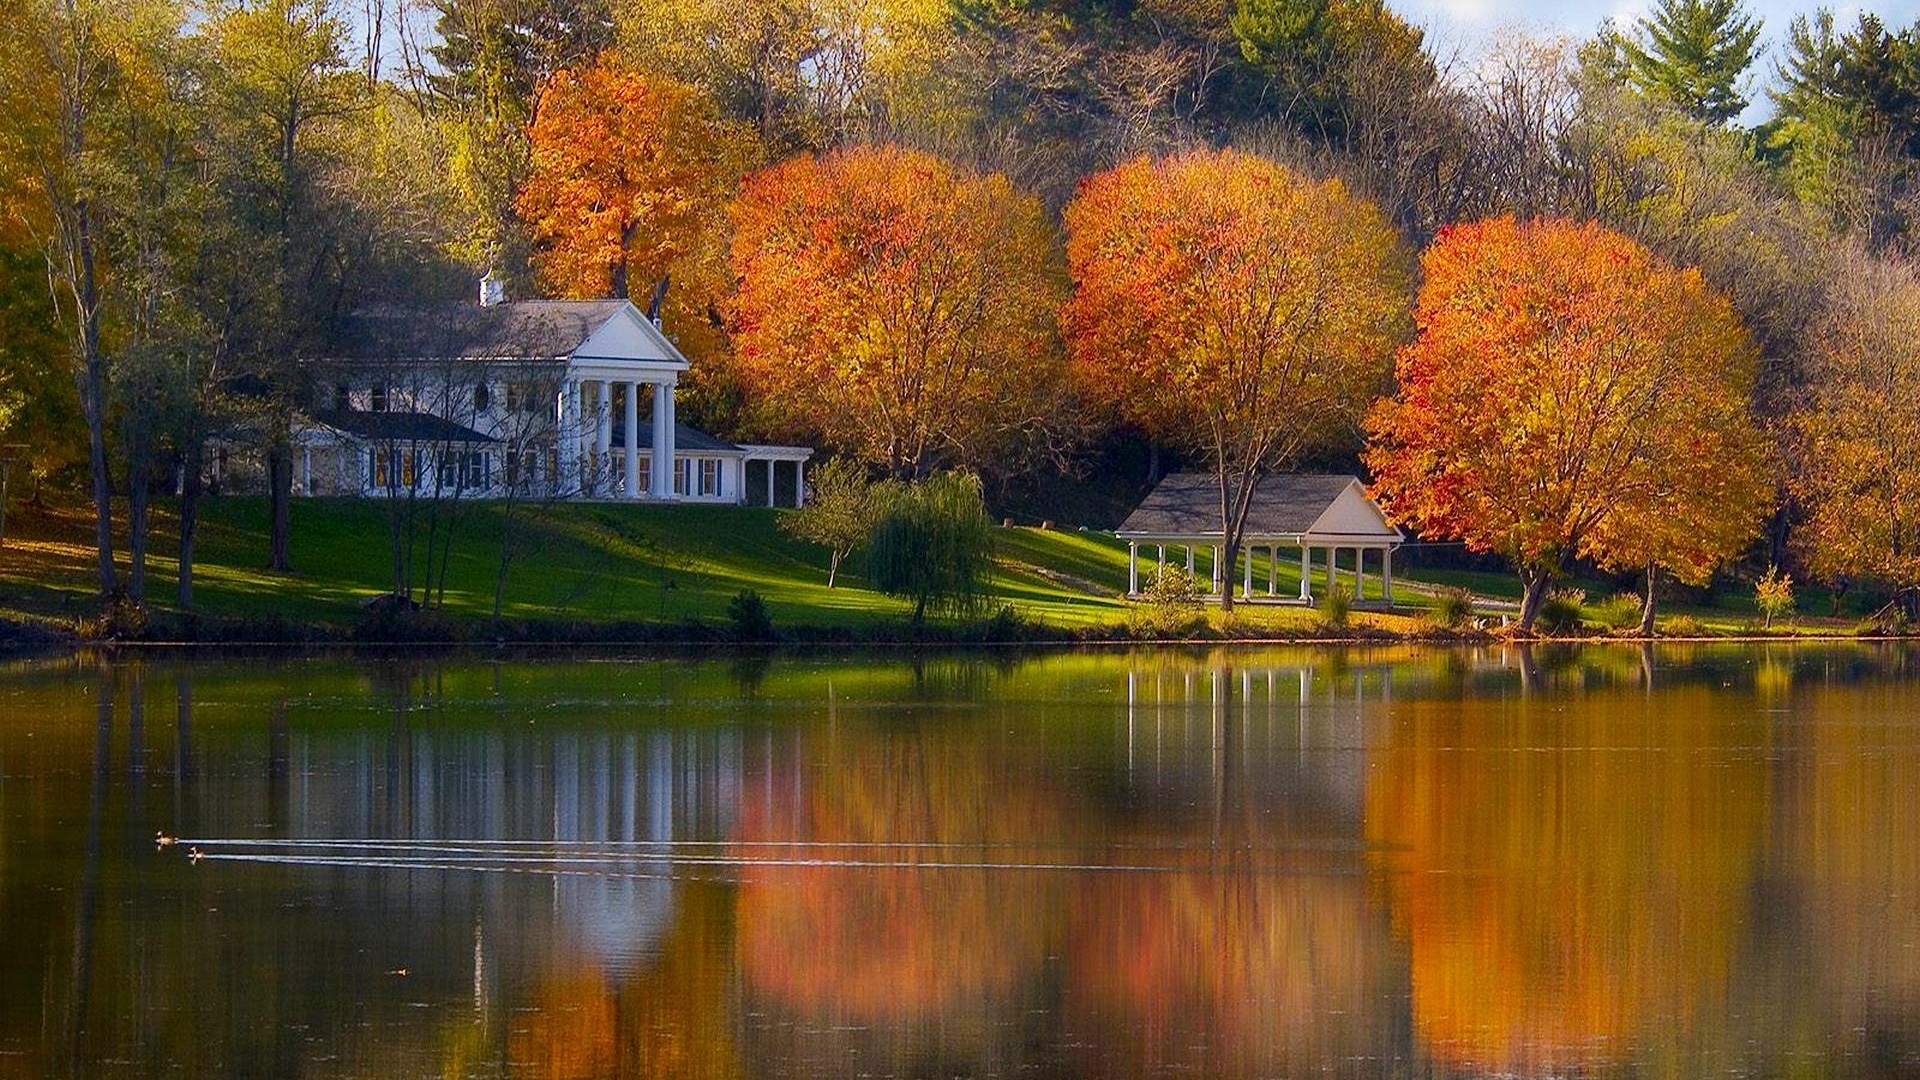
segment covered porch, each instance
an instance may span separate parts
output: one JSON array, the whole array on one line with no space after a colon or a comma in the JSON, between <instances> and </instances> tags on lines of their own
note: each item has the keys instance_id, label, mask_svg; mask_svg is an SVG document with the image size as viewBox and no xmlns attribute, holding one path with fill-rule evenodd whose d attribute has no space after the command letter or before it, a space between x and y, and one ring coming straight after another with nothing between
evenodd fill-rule
<instances>
[{"instance_id":1,"label":"covered porch","mask_svg":"<svg viewBox=\"0 0 1920 1080\"><path fill-rule=\"evenodd\" d=\"M1139 596L1156 574L1170 567L1181 569L1205 585L1209 599L1220 599L1231 584L1238 601L1313 606L1337 587L1345 587L1356 606L1393 607L1393 553L1399 541L1331 536L1250 537L1230 567L1225 564L1223 543L1215 536L1175 536L1128 539L1128 595Z\"/></svg>"},{"instance_id":2,"label":"covered porch","mask_svg":"<svg viewBox=\"0 0 1920 1080\"><path fill-rule=\"evenodd\" d=\"M1336 588L1347 589L1356 606L1390 607L1394 604L1392 555L1406 537L1387 521L1358 479L1348 475L1272 474L1260 478L1248 502L1240 550L1230 564L1226 557L1220 480L1211 474L1179 473L1164 478L1116 532L1129 545L1128 593L1141 596L1156 574L1171 567L1185 570L1215 599L1234 589L1238 601L1312 605Z\"/></svg>"}]
</instances>

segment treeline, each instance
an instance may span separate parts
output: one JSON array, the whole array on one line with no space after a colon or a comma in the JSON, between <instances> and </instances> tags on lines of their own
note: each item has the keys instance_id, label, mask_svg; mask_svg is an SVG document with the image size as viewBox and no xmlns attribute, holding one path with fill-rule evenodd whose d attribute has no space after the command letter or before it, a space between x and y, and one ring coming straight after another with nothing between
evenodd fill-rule
<instances>
[{"instance_id":1,"label":"treeline","mask_svg":"<svg viewBox=\"0 0 1920 1080\"><path fill-rule=\"evenodd\" d=\"M1665 0L1648 19L1576 42L1511 37L1472 57L1446 55L1374 0L890 0L431 0L424 8L397 0L30 0L0 13L0 421L41 477L86 483L97 505L101 592L143 596L147 501L163 476L183 477L180 605L189 606L198 463L216 437L258 444L274 481L271 566L289 566L290 433L312 397L300 359L324 354L344 315L369 304L453 301L491 269L518 295L664 295L666 324L695 362L689 418L743 437L810 437L900 476L958 465L996 474L1085 462L1089 449L1143 437L1240 478L1361 447L1405 520L1507 555L1545 582L1574 559L1696 580L1739 554L1912 603L1920 577L1909 448L1920 433L1920 287L1911 264L1920 137L1920 31L1817 11L1783 28L1763 28L1734 0ZM1499 440L1529 437L1559 478L1481 475L1490 492L1477 520L1459 500L1468 449L1405 427L1450 348L1473 388L1513 408L1418 414ZM1566 496L1528 519L1482 530L1499 485L1528 482ZM1563 488L1603 474L1573 448L1633 448L1608 497L1584 503ZM1783 36L1768 122L1742 127L1766 33ZM1584 245L1618 254L1614 278L1529 256ZM115 573L110 506L127 495L132 578ZM1669 300L1727 314L1706 336L1655 310ZM1638 520L1715 543L1629 542ZM1484 274L1455 273L1459 294L1436 292L1436 263L1463 258ZM1589 368L1533 378L1571 339ZM1690 419L1665 403L1705 387L1714 408ZM1738 492L1683 483L1689 468L1730 477ZM1437 319L1463 302L1485 305L1476 321ZM1572 394L1607 408L1542 411ZM1635 295L1620 283L1696 279ZM1624 366L1644 376L1629 389L1603 376ZM1506 337L1434 337L1439 324ZM1524 283L1547 307L1514 311ZM1547 230L1512 243L1498 229Z\"/></svg>"}]
</instances>

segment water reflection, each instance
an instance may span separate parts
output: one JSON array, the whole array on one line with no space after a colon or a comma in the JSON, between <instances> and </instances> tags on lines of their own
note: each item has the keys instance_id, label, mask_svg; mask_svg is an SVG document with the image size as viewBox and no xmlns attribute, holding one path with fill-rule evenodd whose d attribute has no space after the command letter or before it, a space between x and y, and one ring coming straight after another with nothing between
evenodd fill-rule
<instances>
[{"instance_id":1,"label":"water reflection","mask_svg":"<svg viewBox=\"0 0 1920 1080\"><path fill-rule=\"evenodd\" d=\"M1920 1067L1920 845L1907 817L1920 781L1920 708L1912 653L1885 647L1184 651L928 660L760 658L751 663L403 660L57 661L0 675L0 918L12 945L0 963L0 1077L134 1073L336 1076L1065 1076L1907 1074ZM198 841L208 862L151 846L161 831Z\"/></svg>"}]
</instances>

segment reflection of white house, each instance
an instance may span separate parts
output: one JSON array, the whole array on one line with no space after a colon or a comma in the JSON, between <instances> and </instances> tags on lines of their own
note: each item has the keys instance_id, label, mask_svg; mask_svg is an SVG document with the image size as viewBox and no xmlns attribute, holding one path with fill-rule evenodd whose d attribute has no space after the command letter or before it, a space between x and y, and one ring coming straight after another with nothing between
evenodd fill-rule
<instances>
[{"instance_id":1,"label":"reflection of white house","mask_svg":"<svg viewBox=\"0 0 1920 1080\"><path fill-rule=\"evenodd\" d=\"M1367 552L1379 552L1380 600L1393 602L1392 551L1404 541L1404 534L1389 523L1356 477L1339 475L1269 475L1258 481L1249 506L1239 567L1222 566L1223 528L1218 480L1214 475L1189 473L1168 475L1116 531L1129 544L1129 593L1141 592L1140 554L1143 548L1155 549L1158 568L1166 568L1168 549L1184 550L1185 570L1193 573L1196 548L1211 548L1212 593L1221 594L1233 576L1241 576L1244 599L1312 604L1316 561L1323 570L1329 589L1339 580L1342 551L1352 551L1351 583L1356 601L1365 600ZM1300 571L1299 596L1282 598L1277 590L1280 553L1297 548ZM1257 577L1265 577L1265 593L1255 591ZM1316 559L1315 550L1325 551L1324 560Z\"/></svg>"},{"instance_id":2,"label":"reflection of white house","mask_svg":"<svg viewBox=\"0 0 1920 1080\"><path fill-rule=\"evenodd\" d=\"M437 311L386 309L355 315L335 355L315 365L316 399L310 420L297 434L295 490L304 494L558 497L767 504L804 502L806 447L732 444L676 422L674 394L688 362L657 324L627 300L504 302L490 277L478 305Z\"/></svg>"}]
</instances>

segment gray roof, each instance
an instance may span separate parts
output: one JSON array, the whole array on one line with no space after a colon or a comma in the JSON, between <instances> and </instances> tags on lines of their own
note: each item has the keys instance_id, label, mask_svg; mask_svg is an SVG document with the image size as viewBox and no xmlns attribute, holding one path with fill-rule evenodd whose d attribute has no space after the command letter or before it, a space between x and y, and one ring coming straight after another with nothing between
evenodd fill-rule
<instances>
[{"instance_id":1,"label":"gray roof","mask_svg":"<svg viewBox=\"0 0 1920 1080\"><path fill-rule=\"evenodd\" d=\"M625 299L595 300L525 300L483 307L470 303L429 308L374 307L349 315L329 352L332 359L376 361L421 358L553 358L571 355L597 330L629 304Z\"/></svg>"},{"instance_id":2,"label":"gray roof","mask_svg":"<svg viewBox=\"0 0 1920 1080\"><path fill-rule=\"evenodd\" d=\"M699 430L676 422L674 426L675 452L741 452L740 447ZM652 417L642 416L638 425L640 438L639 446L643 449L651 449L653 428ZM624 419L617 415L613 420L611 445L617 447L624 446Z\"/></svg>"},{"instance_id":3,"label":"gray roof","mask_svg":"<svg viewBox=\"0 0 1920 1080\"><path fill-rule=\"evenodd\" d=\"M1166 476L1118 528L1119 535L1172 536L1219 536L1223 530L1217 477L1206 473L1179 473ZM1326 510L1358 478L1348 475L1304 474L1276 474L1259 480L1250 506L1245 531L1248 536L1285 536L1307 532Z\"/></svg>"},{"instance_id":4,"label":"gray roof","mask_svg":"<svg viewBox=\"0 0 1920 1080\"><path fill-rule=\"evenodd\" d=\"M432 414L416 412L379 412L356 410L334 410L314 414L315 420L362 440L374 442L479 443L496 443L500 441L468 427Z\"/></svg>"}]
</instances>

